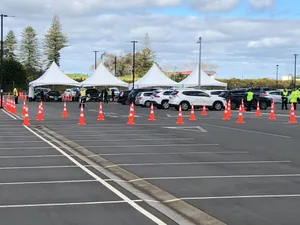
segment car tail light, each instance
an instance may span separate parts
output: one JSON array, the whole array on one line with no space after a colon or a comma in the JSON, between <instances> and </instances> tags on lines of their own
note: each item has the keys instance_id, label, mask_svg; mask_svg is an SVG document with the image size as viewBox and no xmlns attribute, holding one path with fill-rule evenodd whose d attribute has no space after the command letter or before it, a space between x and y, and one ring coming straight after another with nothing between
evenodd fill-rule
<instances>
[{"instance_id":1,"label":"car tail light","mask_svg":"<svg viewBox=\"0 0 300 225\"><path fill-rule=\"evenodd\" d=\"M179 95L177 94L175 94L174 97L179 97Z\"/></svg>"},{"instance_id":2,"label":"car tail light","mask_svg":"<svg viewBox=\"0 0 300 225\"><path fill-rule=\"evenodd\" d=\"M270 96L268 94L264 94L263 96Z\"/></svg>"},{"instance_id":3,"label":"car tail light","mask_svg":"<svg viewBox=\"0 0 300 225\"><path fill-rule=\"evenodd\" d=\"M156 94L153 96L156 98L160 98L160 96Z\"/></svg>"},{"instance_id":4,"label":"car tail light","mask_svg":"<svg viewBox=\"0 0 300 225\"><path fill-rule=\"evenodd\" d=\"M140 95L139 100L142 100L142 97Z\"/></svg>"}]
</instances>

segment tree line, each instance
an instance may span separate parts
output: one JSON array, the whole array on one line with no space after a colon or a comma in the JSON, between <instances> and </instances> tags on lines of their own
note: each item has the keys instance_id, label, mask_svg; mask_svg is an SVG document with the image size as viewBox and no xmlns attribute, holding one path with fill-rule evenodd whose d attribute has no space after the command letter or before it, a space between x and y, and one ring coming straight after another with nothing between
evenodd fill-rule
<instances>
[{"instance_id":1,"label":"tree line","mask_svg":"<svg viewBox=\"0 0 300 225\"><path fill-rule=\"evenodd\" d=\"M50 28L44 36L43 41L39 42L38 34L34 28L30 26L25 27L21 34L21 39L19 43L13 30L10 30L4 38L3 47L3 54L4 58L3 63L3 68L4 90L8 91L14 86L26 89L29 82L36 79L43 74L44 71L50 66L52 62L56 62L59 66L61 48L62 49L67 46L68 40L67 35L63 32L59 17L56 14L53 18Z\"/></svg>"}]
</instances>

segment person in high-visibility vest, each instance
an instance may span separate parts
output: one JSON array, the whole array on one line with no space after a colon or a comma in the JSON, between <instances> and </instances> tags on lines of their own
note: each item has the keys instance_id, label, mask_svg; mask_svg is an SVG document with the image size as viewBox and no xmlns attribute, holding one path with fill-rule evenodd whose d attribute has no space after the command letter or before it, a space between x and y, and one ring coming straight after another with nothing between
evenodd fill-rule
<instances>
[{"instance_id":1,"label":"person in high-visibility vest","mask_svg":"<svg viewBox=\"0 0 300 225\"><path fill-rule=\"evenodd\" d=\"M297 105L298 95L298 91L295 89L293 89L292 93L291 91L290 99L290 103L293 103L294 104L294 108L296 111Z\"/></svg>"},{"instance_id":2,"label":"person in high-visibility vest","mask_svg":"<svg viewBox=\"0 0 300 225\"><path fill-rule=\"evenodd\" d=\"M245 110L250 111L251 111L252 107L252 103L254 95L254 93L250 90L249 89L246 93L246 95L247 109Z\"/></svg>"},{"instance_id":3,"label":"person in high-visibility vest","mask_svg":"<svg viewBox=\"0 0 300 225\"><path fill-rule=\"evenodd\" d=\"M85 107L86 97L86 89L85 88L81 88L80 91L80 96L79 101L80 105L79 103L79 108L80 108L82 104L84 108Z\"/></svg>"},{"instance_id":4,"label":"person in high-visibility vest","mask_svg":"<svg viewBox=\"0 0 300 225\"><path fill-rule=\"evenodd\" d=\"M284 110L288 110L287 104L288 100L288 91L285 89L284 89L281 94L282 96L282 108L281 106L282 110L286 109Z\"/></svg>"},{"instance_id":5,"label":"person in high-visibility vest","mask_svg":"<svg viewBox=\"0 0 300 225\"><path fill-rule=\"evenodd\" d=\"M18 103L19 92L17 88L15 88L13 89L13 93L15 100L15 104L19 104Z\"/></svg>"}]
</instances>

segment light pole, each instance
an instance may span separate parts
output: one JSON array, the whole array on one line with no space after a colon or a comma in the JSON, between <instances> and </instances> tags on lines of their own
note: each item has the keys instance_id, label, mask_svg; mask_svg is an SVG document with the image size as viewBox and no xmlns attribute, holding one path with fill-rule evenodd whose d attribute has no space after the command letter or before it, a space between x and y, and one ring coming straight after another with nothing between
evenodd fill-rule
<instances>
[{"instance_id":1,"label":"light pole","mask_svg":"<svg viewBox=\"0 0 300 225\"><path fill-rule=\"evenodd\" d=\"M131 43L133 43L133 55L132 70L132 85L133 83L132 89L134 89L135 77L135 46L138 41L134 40L132 40Z\"/></svg>"},{"instance_id":2,"label":"light pole","mask_svg":"<svg viewBox=\"0 0 300 225\"><path fill-rule=\"evenodd\" d=\"M278 89L278 71L279 65L276 65L276 89Z\"/></svg>"},{"instance_id":3,"label":"light pole","mask_svg":"<svg viewBox=\"0 0 300 225\"><path fill-rule=\"evenodd\" d=\"M117 77L117 56L115 56L114 63L115 77Z\"/></svg>"},{"instance_id":4,"label":"light pole","mask_svg":"<svg viewBox=\"0 0 300 225\"><path fill-rule=\"evenodd\" d=\"M96 71L97 67L97 53L100 51L93 51L95 54L95 59L94 57L95 62L95 66L94 67Z\"/></svg>"},{"instance_id":5,"label":"light pole","mask_svg":"<svg viewBox=\"0 0 300 225\"><path fill-rule=\"evenodd\" d=\"M295 59L294 66L294 87L296 90L296 70L297 58L298 54L294 54Z\"/></svg>"},{"instance_id":6,"label":"light pole","mask_svg":"<svg viewBox=\"0 0 300 225\"><path fill-rule=\"evenodd\" d=\"M198 45L199 43L199 61L198 74L199 72L198 77L198 87L200 90L201 86L201 49L202 41L202 37L199 37L199 39L197 43Z\"/></svg>"}]
</instances>

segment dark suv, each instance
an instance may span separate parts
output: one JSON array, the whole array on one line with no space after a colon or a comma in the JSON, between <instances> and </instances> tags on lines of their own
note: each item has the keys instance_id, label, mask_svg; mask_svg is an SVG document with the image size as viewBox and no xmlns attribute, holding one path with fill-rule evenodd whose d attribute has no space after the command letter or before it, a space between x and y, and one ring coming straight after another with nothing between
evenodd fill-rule
<instances>
[{"instance_id":1,"label":"dark suv","mask_svg":"<svg viewBox=\"0 0 300 225\"><path fill-rule=\"evenodd\" d=\"M231 109L234 110L238 109L243 99L245 104L246 94L246 92L250 89L232 89L234 90L226 91L222 92L219 96L224 98L228 101L230 98L231 102ZM269 107L270 107L272 102L271 99L266 97L260 96L260 92L253 90L254 94L254 99L252 102L252 108L255 109L256 109L257 103L257 101L259 101L260 107L260 109L265 110Z\"/></svg>"},{"instance_id":2,"label":"dark suv","mask_svg":"<svg viewBox=\"0 0 300 225\"><path fill-rule=\"evenodd\" d=\"M141 88L139 89L135 89L131 90L131 91L128 96L127 100L125 104L129 104L133 102L134 104L135 100L135 99L138 93L143 92L148 92L157 90L159 88Z\"/></svg>"},{"instance_id":3,"label":"dark suv","mask_svg":"<svg viewBox=\"0 0 300 225\"><path fill-rule=\"evenodd\" d=\"M122 104L125 105L129 94L131 91L132 90L124 90L126 91L122 91L119 93L117 102Z\"/></svg>"},{"instance_id":4,"label":"dark suv","mask_svg":"<svg viewBox=\"0 0 300 225\"><path fill-rule=\"evenodd\" d=\"M88 101L95 101L99 102L100 100L100 93L97 89L93 88L90 88L86 90L86 95L90 95L90 100Z\"/></svg>"}]
</instances>

